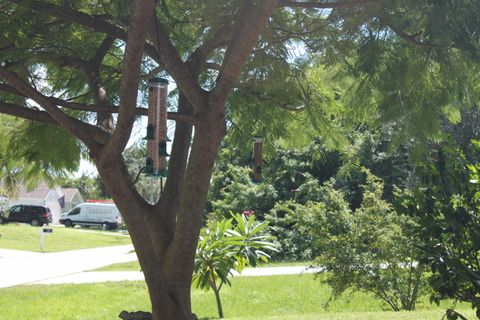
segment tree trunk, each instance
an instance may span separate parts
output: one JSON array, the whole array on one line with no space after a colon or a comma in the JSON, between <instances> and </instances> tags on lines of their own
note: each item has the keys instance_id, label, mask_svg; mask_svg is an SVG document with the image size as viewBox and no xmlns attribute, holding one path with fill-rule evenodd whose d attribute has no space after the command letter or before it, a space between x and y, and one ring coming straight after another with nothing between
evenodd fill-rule
<instances>
[{"instance_id":1,"label":"tree trunk","mask_svg":"<svg viewBox=\"0 0 480 320\"><path fill-rule=\"evenodd\" d=\"M123 163L112 163L107 167L98 166L99 173L104 183L120 211L126 224L141 267L144 274L149 293L153 316L154 320L167 319L188 319L188 318L180 316L181 308L174 300L168 291L165 281L166 276L162 273L161 262L164 257L158 257L154 249L149 235L146 228L144 217L152 212L152 207L139 195L131 184L128 178L128 173Z\"/></svg>"},{"instance_id":2,"label":"tree trunk","mask_svg":"<svg viewBox=\"0 0 480 320\"><path fill-rule=\"evenodd\" d=\"M212 271L212 278L209 282L210 286L214 292L216 300L217 307L219 318L222 319L224 318L223 309L221 300L220 293L221 286L217 287L214 277L213 276L214 273Z\"/></svg>"},{"instance_id":3,"label":"tree trunk","mask_svg":"<svg viewBox=\"0 0 480 320\"><path fill-rule=\"evenodd\" d=\"M223 113L214 111L219 109L212 106L209 113L199 117L200 119L195 128L195 135L182 188L176 192L169 192L168 197L180 197L180 202L168 199L167 194L161 200L161 205L150 205L139 194L132 183L123 160L99 161L100 157L95 157L99 174L121 213L127 226L148 287L154 320L192 320L190 292L194 261L198 239L203 220L203 212L211 176L218 149L225 133L225 119ZM174 213L173 217L166 216ZM168 205L171 200L172 206Z\"/></svg>"}]
</instances>

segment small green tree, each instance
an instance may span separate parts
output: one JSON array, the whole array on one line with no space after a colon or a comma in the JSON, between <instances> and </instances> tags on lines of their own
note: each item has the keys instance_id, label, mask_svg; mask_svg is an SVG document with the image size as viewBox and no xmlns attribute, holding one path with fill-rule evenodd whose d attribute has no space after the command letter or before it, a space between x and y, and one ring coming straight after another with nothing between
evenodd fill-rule
<instances>
[{"instance_id":1,"label":"small green tree","mask_svg":"<svg viewBox=\"0 0 480 320\"><path fill-rule=\"evenodd\" d=\"M416 171L418 178L415 185L408 189L397 191L397 212L404 212L417 217L420 226L421 238L419 245L425 252L425 264L430 265L431 271L429 281L434 291L431 297L431 301L439 303L441 299L448 298L470 303L476 311L476 315L480 318L480 235L480 188L478 183L480 179L480 164L476 162L469 164L461 150L455 145L444 144L433 147L430 156L417 166ZM463 319L460 314L451 308L446 311L446 319ZM480 147L479 142L473 141L475 147Z\"/></svg>"},{"instance_id":2,"label":"small green tree","mask_svg":"<svg viewBox=\"0 0 480 320\"><path fill-rule=\"evenodd\" d=\"M362 206L353 212L349 209L342 192L335 190L331 184L325 187L325 194L323 202L317 203L308 203L299 214L299 225L314 238L315 243L321 253L313 263L329 273L326 282L332 287L334 298L349 288L356 290L372 293L384 301L395 311L415 309L415 304L424 284L423 273L426 267L418 261L421 253L415 246L416 237L414 233L415 223L412 218L397 214L393 209L391 205L382 199L383 189L383 184L380 180L365 169L366 183L364 187Z\"/></svg>"},{"instance_id":3,"label":"small green tree","mask_svg":"<svg viewBox=\"0 0 480 320\"><path fill-rule=\"evenodd\" d=\"M232 218L215 221L210 226L200 238L198 244L194 267L193 284L198 288L209 290L211 288L215 294L219 318L223 318L223 310L220 295L220 291L224 284L232 285L229 279L234 271L240 272L248 265L255 267L260 262L267 262L270 257L264 250L276 251L277 250L272 242L272 236L267 233L268 223L255 221L253 214L249 217L239 214L235 214Z\"/></svg>"}]
</instances>

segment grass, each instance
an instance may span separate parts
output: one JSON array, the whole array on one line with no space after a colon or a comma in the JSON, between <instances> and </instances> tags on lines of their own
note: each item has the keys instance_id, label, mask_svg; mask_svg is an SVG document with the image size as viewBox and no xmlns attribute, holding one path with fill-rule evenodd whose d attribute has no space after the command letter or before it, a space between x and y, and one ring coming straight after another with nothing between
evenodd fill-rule
<instances>
[{"instance_id":1,"label":"grass","mask_svg":"<svg viewBox=\"0 0 480 320\"><path fill-rule=\"evenodd\" d=\"M363 293L348 294L335 301L325 304L329 297L329 288L314 280L312 275L289 276L253 277L241 277L232 279L232 287L225 287L221 293L226 319L237 320L251 320L255 319L276 320L405 320L440 320L446 307L451 306L447 303L440 307L429 305L426 297L419 302L417 312L397 312L383 311L383 304L371 296ZM38 286L28 286L0 289L0 320L105 320L115 319L122 310L135 311L140 310L149 311L148 296L144 282L112 282L96 284ZM202 319L214 319L216 315L216 307L213 293L193 289L192 295L194 312ZM468 318L473 317L473 312L465 304L458 307Z\"/></svg>"},{"instance_id":2,"label":"grass","mask_svg":"<svg viewBox=\"0 0 480 320\"><path fill-rule=\"evenodd\" d=\"M138 261L130 261L132 262L119 263L106 266L101 268L95 269L89 271L96 271L94 272L101 271L137 271L141 270L140 266Z\"/></svg>"},{"instance_id":3,"label":"grass","mask_svg":"<svg viewBox=\"0 0 480 320\"><path fill-rule=\"evenodd\" d=\"M310 261L305 261L301 262L271 262L264 264L260 265L260 267L282 267L301 266L309 266L313 263Z\"/></svg>"},{"instance_id":4,"label":"grass","mask_svg":"<svg viewBox=\"0 0 480 320\"><path fill-rule=\"evenodd\" d=\"M45 246L45 252L55 252L99 247L120 245L131 244L130 236L114 236L110 235L106 232L87 233L80 230L60 227L48 226L53 229L53 233L46 235L44 240ZM12 224L0 225L0 248L5 249L23 250L28 251L40 252L40 233L41 228L32 226L25 224Z\"/></svg>"},{"instance_id":5,"label":"grass","mask_svg":"<svg viewBox=\"0 0 480 320\"><path fill-rule=\"evenodd\" d=\"M98 269L92 270L89 271L138 271L141 269L139 264L138 261L133 261L131 262L121 263L109 265ZM299 266L306 266L310 265L311 262L273 262L271 263L263 264L259 267L278 267Z\"/></svg>"}]
</instances>

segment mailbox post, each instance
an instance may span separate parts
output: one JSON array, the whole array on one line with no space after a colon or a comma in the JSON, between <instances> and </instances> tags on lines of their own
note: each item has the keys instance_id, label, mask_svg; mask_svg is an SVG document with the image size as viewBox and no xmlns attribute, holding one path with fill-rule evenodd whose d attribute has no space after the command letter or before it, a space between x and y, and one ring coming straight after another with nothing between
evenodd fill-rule
<instances>
[{"instance_id":1,"label":"mailbox post","mask_svg":"<svg viewBox=\"0 0 480 320\"><path fill-rule=\"evenodd\" d=\"M49 228L41 228L40 231L40 248L41 252L44 252L44 239L45 235L53 233L53 229Z\"/></svg>"}]
</instances>

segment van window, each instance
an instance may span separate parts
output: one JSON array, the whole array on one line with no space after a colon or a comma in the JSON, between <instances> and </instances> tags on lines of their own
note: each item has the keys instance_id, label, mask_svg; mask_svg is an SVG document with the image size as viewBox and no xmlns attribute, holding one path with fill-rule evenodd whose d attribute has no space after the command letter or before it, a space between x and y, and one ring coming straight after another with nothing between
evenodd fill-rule
<instances>
[{"instance_id":1,"label":"van window","mask_svg":"<svg viewBox=\"0 0 480 320\"><path fill-rule=\"evenodd\" d=\"M80 213L80 208L75 208L73 209L67 214L68 216L77 215Z\"/></svg>"}]
</instances>

